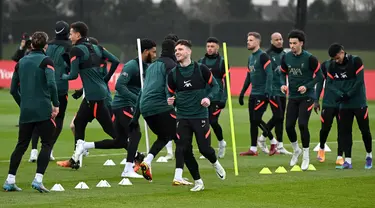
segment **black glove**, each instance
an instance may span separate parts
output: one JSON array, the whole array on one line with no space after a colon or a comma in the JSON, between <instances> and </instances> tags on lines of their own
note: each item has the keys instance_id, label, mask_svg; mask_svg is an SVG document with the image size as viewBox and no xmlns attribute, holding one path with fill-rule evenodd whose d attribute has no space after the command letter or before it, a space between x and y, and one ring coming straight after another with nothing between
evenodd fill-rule
<instances>
[{"instance_id":1,"label":"black glove","mask_svg":"<svg viewBox=\"0 0 375 208\"><path fill-rule=\"evenodd\" d=\"M317 115L319 110L320 112L320 106L319 101L315 101L314 104L314 110Z\"/></svg>"},{"instance_id":2,"label":"black glove","mask_svg":"<svg viewBox=\"0 0 375 208\"><path fill-rule=\"evenodd\" d=\"M226 102L224 101L220 101L217 105L218 110L219 109L221 109L225 108Z\"/></svg>"},{"instance_id":3,"label":"black glove","mask_svg":"<svg viewBox=\"0 0 375 208\"><path fill-rule=\"evenodd\" d=\"M75 91L72 95L73 98L75 99L79 99L83 94L83 87L82 89L76 90Z\"/></svg>"},{"instance_id":4,"label":"black glove","mask_svg":"<svg viewBox=\"0 0 375 208\"><path fill-rule=\"evenodd\" d=\"M337 102L345 102L349 100L351 98L345 93L341 95L336 101Z\"/></svg>"},{"instance_id":5,"label":"black glove","mask_svg":"<svg viewBox=\"0 0 375 208\"><path fill-rule=\"evenodd\" d=\"M239 97L239 103L241 106L244 105L244 95L241 94Z\"/></svg>"}]
</instances>

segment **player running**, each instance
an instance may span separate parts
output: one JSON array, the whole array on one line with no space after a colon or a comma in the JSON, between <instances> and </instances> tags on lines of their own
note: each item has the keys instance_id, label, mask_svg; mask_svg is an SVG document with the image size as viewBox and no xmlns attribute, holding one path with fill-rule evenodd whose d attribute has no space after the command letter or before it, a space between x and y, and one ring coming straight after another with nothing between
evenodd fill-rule
<instances>
[{"instance_id":1,"label":"player running","mask_svg":"<svg viewBox=\"0 0 375 208\"><path fill-rule=\"evenodd\" d=\"M85 150L96 148L94 149L117 149L124 148L128 151L125 168L121 175L122 177L137 178L143 178L141 175L137 174L133 168L133 163L137 157L136 163L138 164L142 161L144 156L137 152L138 145L141 138L141 131L138 122L134 122L129 128L129 124L133 117L135 107L138 95L141 89L141 76L139 68L138 58L134 58L125 64L119 77L116 84L116 93L112 102L112 106L115 116L115 126L117 138L104 140L95 142L86 142L82 141L78 143L75 153L77 159ZM141 47L143 64L143 68L147 70L147 64L151 63L156 56L156 45L154 41L147 39L141 39Z\"/></svg>"},{"instance_id":2,"label":"player running","mask_svg":"<svg viewBox=\"0 0 375 208\"><path fill-rule=\"evenodd\" d=\"M314 104L314 109L317 114L320 109L319 101L321 93L322 92L324 83L325 83L321 114L320 118L321 122L320 139L320 149L318 150L317 159L320 163L325 161L325 153L324 149L326 141L332 126L333 121L336 119L337 129L338 133L340 129L339 108L339 102L337 102L339 95L336 95L332 90L332 82L328 82L327 70L330 66L331 60L325 60L321 65L321 70L323 74L324 78L316 84L316 98ZM336 165L343 165L344 161L343 156L343 152L341 142L339 138L337 134L337 144L338 142L337 156Z\"/></svg>"},{"instance_id":3,"label":"player running","mask_svg":"<svg viewBox=\"0 0 375 208\"><path fill-rule=\"evenodd\" d=\"M247 48L253 52L249 57L248 62L248 72L242 89L239 97L239 101L240 105L244 105L243 98L244 100L244 95L251 82L252 84L252 88L251 93L249 99L248 107L250 120L250 124L251 146L249 150L245 152L240 153L241 156L258 156L257 147L258 127L260 127L265 133L266 131L268 136L271 140L271 148L269 152L269 156L275 154L277 150L277 141L272 135L268 129L265 122L262 119L263 115L267 108L267 105L269 101L269 97L272 92L272 82L273 74L271 61L268 55L264 51L260 49L261 35L256 32L249 32L247 40Z\"/></svg>"},{"instance_id":4,"label":"player running","mask_svg":"<svg viewBox=\"0 0 375 208\"><path fill-rule=\"evenodd\" d=\"M220 113L225 107L227 98L227 89L225 85L225 78L226 74L225 70L224 59L219 53L219 40L214 37L209 37L206 42L206 55L197 62L207 66L210 70L217 82L220 88L219 93L211 100L211 104L209 107L209 118L210 124L219 142L218 158L224 158L225 154L226 143L224 139L222 129L219 123L219 119Z\"/></svg>"},{"instance_id":5,"label":"player running","mask_svg":"<svg viewBox=\"0 0 375 208\"><path fill-rule=\"evenodd\" d=\"M364 66L360 57L351 55L345 52L342 45L336 43L331 45L328 51L329 55L333 60L327 70L327 76L328 86L332 87L333 92L340 97L336 100L340 102L340 111L339 109L340 123L339 137L345 154L345 161L341 168L346 169L352 169L351 153L352 149L352 129L354 117L356 118L358 126L361 132L366 151L365 169L372 169L372 136L370 131L366 93L366 90L364 80Z\"/></svg>"},{"instance_id":6,"label":"player running","mask_svg":"<svg viewBox=\"0 0 375 208\"><path fill-rule=\"evenodd\" d=\"M285 52L283 48L283 39L281 33L276 32L271 35L271 46L266 52L270 57L273 72L272 91L272 95L269 100L272 113L272 117L267 123L267 128L270 132L274 127L277 141L277 152L281 154L286 154L291 155L291 153L284 148L283 143L283 129L284 119L286 104L286 95L280 91L281 84L280 77L280 67L281 59ZM263 133L258 139L258 144L263 152L270 154L265 142L267 136L267 132L263 132Z\"/></svg>"},{"instance_id":7,"label":"player running","mask_svg":"<svg viewBox=\"0 0 375 208\"><path fill-rule=\"evenodd\" d=\"M210 127L208 117L208 109L212 98L219 92L219 87L212 74L206 66L198 63L191 60L191 45L190 41L184 40L180 40L176 43L175 52L178 64L169 74L167 79L169 95L168 100L169 105L176 104L177 130L176 152L183 152L185 163L195 181L195 185L190 191L200 191L204 190L204 185L199 173L199 169L198 164L193 154L192 140L194 132L198 145L199 151L203 156L209 160L215 169L218 177L224 181L226 175L225 171L217 159L215 151L210 144ZM175 178L182 178L182 170L184 163L176 165ZM206 88L207 84L211 86L212 90L207 96Z\"/></svg>"},{"instance_id":8,"label":"player running","mask_svg":"<svg viewBox=\"0 0 375 208\"><path fill-rule=\"evenodd\" d=\"M286 131L294 151L290 162L290 166L296 165L298 161L298 158L302 152L298 144L295 126L298 118L298 125L301 137L303 149L303 159L301 167L302 170L307 170L309 165L309 156L310 134L308 126L310 116L314 105L315 93L315 84L321 80L323 76L320 69L320 64L316 58L309 52L303 49L305 42L305 35L303 31L297 30L293 30L288 34L288 38L291 51L287 53L282 57L280 70L282 71L281 76L283 83L280 90L284 93L289 92L286 116ZM286 86L286 75L288 75L289 86Z\"/></svg>"}]
</instances>

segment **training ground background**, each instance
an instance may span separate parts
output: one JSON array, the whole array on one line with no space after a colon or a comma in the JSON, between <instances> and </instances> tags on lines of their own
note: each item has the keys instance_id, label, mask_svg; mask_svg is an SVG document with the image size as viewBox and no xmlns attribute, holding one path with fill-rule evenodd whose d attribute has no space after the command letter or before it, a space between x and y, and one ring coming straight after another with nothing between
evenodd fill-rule
<instances>
[{"instance_id":1,"label":"training ground background","mask_svg":"<svg viewBox=\"0 0 375 208\"><path fill-rule=\"evenodd\" d=\"M316 153L312 151L319 139L320 122L319 115L312 113L309 126L311 135L310 158L312 164L316 167L317 171L297 172L289 172L285 174L259 175L259 171L264 167L269 167L273 173L278 166L283 166L289 171L290 156L281 155L269 156L262 153L257 157L238 157L239 176L234 175L232 146L230 130L228 107L222 112L220 119L227 145L227 153L225 158L220 160L227 172L227 178L224 182L218 179L210 163L206 160L198 160L202 177L206 188L203 192L193 193L188 190L192 187L175 187L171 186L174 173L175 160L165 163L153 163L153 182L150 183L143 179L130 179L134 186L119 186L121 172L125 166L119 164L126 155L126 151L120 149L116 150L90 150L90 155L84 159L84 166L77 171L58 167L55 162L50 162L44 180L44 185L50 189L55 183L59 183L65 188L65 192L54 192L47 194L40 194L31 188L31 182L35 176L36 164L27 162L30 152L31 146L25 154L20 166L16 179L18 185L24 190L19 193L12 193L0 192L0 207L117 207L269 207L278 207L282 208L299 207L303 208L310 207L357 207L374 207L375 174L374 170L364 170L365 152L360 133L355 122L353 130L353 170L335 170L335 164L337 145L336 141L337 135L335 122L328 139L328 144L332 151L326 154L326 163L320 163L316 161ZM8 90L3 88L0 92L0 177L0 181L6 179L10 156L16 143L18 130L15 126L18 122L19 110ZM70 93L64 128L54 148L54 155L57 160L69 159L73 152L74 138L69 128L70 122L78 108L80 101L72 99ZM237 149L237 155L242 151L246 151L250 144L248 111L246 102L244 106L239 106L237 97L233 97L233 108ZM245 48L228 48L230 65L235 66L246 66L249 53ZM86 135L86 141L94 141L109 138L102 130L97 122L93 121L87 128ZM367 69L375 69L374 52L349 52L354 54L361 55ZM375 102L369 102L370 129L374 130ZM196 46L193 50L193 56L195 60L204 54L204 48ZM74 187L81 181L87 182L90 190L75 190ZM111 184L112 188L98 188L94 187L101 180L106 180ZM311 51L322 61L326 59L327 51ZM4 57L10 57L17 47L13 45L4 50ZM107 159L113 159L117 166L102 166ZM121 55L117 47L109 45L107 48L117 55ZM284 142L287 149L292 150L288 138L284 132ZM145 152L145 138L143 137L139 146L140 151ZM212 133L212 146L217 149L217 139ZM192 179L186 167L183 176ZM155 140L155 136L149 130L151 143ZM266 111L265 120L270 118L272 112ZM196 158L200 156L194 141ZM143 132L143 120L140 120ZM161 156L166 154L164 148ZM243 83L243 79L237 81Z\"/></svg>"}]
</instances>

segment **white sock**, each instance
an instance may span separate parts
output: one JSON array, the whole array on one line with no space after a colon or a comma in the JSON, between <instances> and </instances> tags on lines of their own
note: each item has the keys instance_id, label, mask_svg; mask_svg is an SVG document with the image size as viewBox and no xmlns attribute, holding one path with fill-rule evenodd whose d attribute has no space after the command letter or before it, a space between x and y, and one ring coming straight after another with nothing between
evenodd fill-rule
<instances>
[{"instance_id":1,"label":"white sock","mask_svg":"<svg viewBox=\"0 0 375 208\"><path fill-rule=\"evenodd\" d=\"M85 142L83 146L85 150L86 149L87 151L87 149L91 149L95 148L95 143L93 142Z\"/></svg>"},{"instance_id":2,"label":"white sock","mask_svg":"<svg viewBox=\"0 0 375 208\"><path fill-rule=\"evenodd\" d=\"M351 158L345 158L345 162L346 162L350 164L352 163L352 162Z\"/></svg>"},{"instance_id":3,"label":"white sock","mask_svg":"<svg viewBox=\"0 0 375 208\"><path fill-rule=\"evenodd\" d=\"M15 184L15 175L9 174L8 175L8 176L6 180L8 184Z\"/></svg>"},{"instance_id":4,"label":"white sock","mask_svg":"<svg viewBox=\"0 0 375 208\"><path fill-rule=\"evenodd\" d=\"M183 169L181 168L176 168L175 170L175 174L174 179L178 180L182 180Z\"/></svg>"},{"instance_id":5,"label":"white sock","mask_svg":"<svg viewBox=\"0 0 375 208\"><path fill-rule=\"evenodd\" d=\"M219 146L221 147L225 146L225 141L223 140L221 141L219 141Z\"/></svg>"},{"instance_id":6,"label":"white sock","mask_svg":"<svg viewBox=\"0 0 375 208\"><path fill-rule=\"evenodd\" d=\"M265 141L266 139L266 137L265 137L261 134L259 138L260 141Z\"/></svg>"},{"instance_id":7,"label":"white sock","mask_svg":"<svg viewBox=\"0 0 375 208\"><path fill-rule=\"evenodd\" d=\"M340 159L344 158L341 156L337 156L337 160Z\"/></svg>"},{"instance_id":8,"label":"white sock","mask_svg":"<svg viewBox=\"0 0 375 208\"><path fill-rule=\"evenodd\" d=\"M167 154L172 154L173 156L172 142L173 141L169 141L166 145L167 146L165 146L167 150Z\"/></svg>"},{"instance_id":9,"label":"white sock","mask_svg":"<svg viewBox=\"0 0 375 208\"><path fill-rule=\"evenodd\" d=\"M279 148L282 148L283 146L283 142L279 142L278 145Z\"/></svg>"},{"instance_id":10,"label":"white sock","mask_svg":"<svg viewBox=\"0 0 375 208\"><path fill-rule=\"evenodd\" d=\"M366 157L368 157L372 158L372 152L368 153L367 152Z\"/></svg>"},{"instance_id":11,"label":"white sock","mask_svg":"<svg viewBox=\"0 0 375 208\"><path fill-rule=\"evenodd\" d=\"M255 146L251 146L250 150L254 152L258 151L257 150L257 147Z\"/></svg>"},{"instance_id":12,"label":"white sock","mask_svg":"<svg viewBox=\"0 0 375 208\"><path fill-rule=\"evenodd\" d=\"M305 158L309 158L309 148L303 148L303 157Z\"/></svg>"},{"instance_id":13,"label":"white sock","mask_svg":"<svg viewBox=\"0 0 375 208\"><path fill-rule=\"evenodd\" d=\"M199 180L195 180L196 185L198 183L203 184L203 183L202 179L197 179Z\"/></svg>"},{"instance_id":14,"label":"white sock","mask_svg":"<svg viewBox=\"0 0 375 208\"><path fill-rule=\"evenodd\" d=\"M274 137L271 141L271 144L277 144L277 141Z\"/></svg>"},{"instance_id":15,"label":"white sock","mask_svg":"<svg viewBox=\"0 0 375 208\"><path fill-rule=\"evenodd\" d=\"M213 163L213 166L217 167L215 166L220 165L219 161L217 159L216 162Z\"/></svg>"},{"instance_id":16,"label":"white sock","mask_svg":"<svg viewBox=\"0 0 375 208\"><path fill-rule=\"evenodd\" d=\"M153 155L149 153L144 160L149 166L151 164L153 159L154 159L154 155Z\"/></svg>"},{"instance_id":17,"label":"white sock","mask_svg":"<svg viewBox=\"0 0 375 208\"><path fill-rule=\"evenodd\" d=\"M125 167L125 172L129 172L134 171L133 167L133 163L129 162L126 162Z\"/></svg>"},{"instance_id":18,"label":"white sock","mask_svg":"<svg viewBox=\"0 0 375 208\"><path fill-rule=\"evenodd\" d=\"M38 183L42 183L43 179L43 174L37 173L36 172L35 179Z\"/></svg>"},{"instance_id":19,"label":"white sock","mask_svg":"<svg viewBox=\"0 0 375 208\"><path fill-rule=\"evenodd\" d=\"M300 149L298 143L299 142L292 142L291 145L292 143L292 147L295 152L297 149Z\"/></svg>"}]
</instances>

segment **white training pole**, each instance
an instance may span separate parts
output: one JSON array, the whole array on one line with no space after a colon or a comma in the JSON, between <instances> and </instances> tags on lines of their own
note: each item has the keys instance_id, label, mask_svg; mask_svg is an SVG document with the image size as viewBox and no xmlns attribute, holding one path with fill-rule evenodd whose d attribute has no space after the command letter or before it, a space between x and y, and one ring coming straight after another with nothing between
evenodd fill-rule
<instances>
[{"instance_id":1,"label":"white training pole","mask_svg":"<svg viewBox=\"0 0 375 208\"><path fill-rule=\"evenodd\" d=\"M79 158L80 164L79 164L81 168L83 164L83 154L81 154ZM83 87L82 101L85 97L85 92Z\"/></svg>"},{"instance_id":2,"label":"white training pole","mask_svg":"<svg viewBox=\"0 0 375 208\"><path fill-rule=\"evenodd\" d=\"M143 88L143 72L144 74L143 65L142 55L141 46L141 41L138 37L137 42L138 55L139 65L140 73L141 87L141 91ZM146 139L146 151L148 154L149 150L149 144L148 127L146 121L144 120L145 133Z\"/></svg>"}]
</instances>

